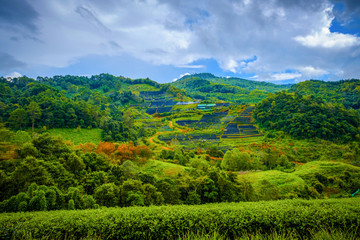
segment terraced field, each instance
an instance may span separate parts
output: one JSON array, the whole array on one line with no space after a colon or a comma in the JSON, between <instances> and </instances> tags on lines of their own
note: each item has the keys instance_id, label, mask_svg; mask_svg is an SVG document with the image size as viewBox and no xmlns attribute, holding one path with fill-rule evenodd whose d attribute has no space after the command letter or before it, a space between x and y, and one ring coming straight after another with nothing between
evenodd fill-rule
<instances>
[{"instance_id":1,"label":"terraced field","mask_svg":"<svg viewBox=\"0 0 360 240\"><path fill-rule=\"evenodd\" d=\"M158 140L166 142L170 142L175 139L184 145L192 144L196 144L200 142L219 142L223 139L235 139L248 138L262 136L252 122L252 117L251 117L254 106L250 106L246 108L239 114L229 113L230 103L220 103L214 104L213 110L209 111L203 111L195 110L198 104L192 104L192 112L186 113L189 109L183 110L180 107L173 110L178 103L170 96L166 96L164 92L151 91L147 92L139 92L145 101L142 106L146 109L146 113L150 115L166 113L171 113L167 116L175 123L176 123L180 131L169 132L161 131L165 133L159 135ZM185 134L183 127L188 127ZM182 112L184 116L180 116Z\"/></svg>"},{"instance_id":2,"label":"terraced field","mask_svg":"<svg viewBox=\"0 0 360 240\"><path fill-rule=\"evenodd\" d=\"M222 138L226 138L230 139L235 138L245 138L259 136L263 135L261 134L260 134L256 127L252 124L252 117L251 119L252 112L254 108L253 106L250 106L244 110L241 114L228 124L226 128L225 129L224 134L220 137Z\"/></svg>"},{"instance_id":3,"label":"terraced field","mask_svg":"<svg viewBox=\"0 0 360 240\"><path fill-rule=\"evenodd\" d=\"M240 115L236 117L228 115L228 111L222 112L217 112L210 114L203 115L200 120L179 120L175 122L180 126L184 126L191 127L198 130L204 130L212 128L214 129L219 128L224 125L224 133L212 134L205 133L201 134L197 133L189 133L185 134L181 133L168 134L163 136L159 136L159 140L166 142L170 142L172 139L176 139L182 144L186 145L191 143L206 142L218 142L222 139L235 139L248 138L262 136L257 129L251 122L251 116L253 108L250 106L243 111Z\"/></svg>"}]
</instances>

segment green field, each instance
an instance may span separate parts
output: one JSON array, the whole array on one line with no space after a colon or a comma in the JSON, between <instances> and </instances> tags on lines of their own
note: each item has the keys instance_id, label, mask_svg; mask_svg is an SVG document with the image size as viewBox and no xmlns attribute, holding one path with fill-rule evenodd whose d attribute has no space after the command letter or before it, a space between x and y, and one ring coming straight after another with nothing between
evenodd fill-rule
<instances>
[{"instance_id":1,"label":"green field","mask_svg":"<svg viewBox=\"0 0 360 240\"><path fill-rule=\"evenodd\" d=\"M76 146L77 145L81 143L83 144L89 142L96 144L100 143L102 139L102 130L100 129L62 129L58 128L56 129L52 129L48 130L50 134L55 136L59 136L64 139L64 140L73 142Z\"/></svg>"},{"instance_id":2,"label":"green field","mask_svg":"<svg viewBox=\"0 0 360 240\"><path fill-rule=\"evenodd\" d=\"M325 230L338 231L346 233L352 233L353 239L359 238L360 234L358 230L360 222L360 206L359 197L350 199L312 200L291 200L258 202L210 204L195 206L178 205L174 206L161 206L118 208L105 208L90 210L37 212L19 213L6 213L0 214L0 238L5 239L118 239L180 239L185 236L196 236L200 233L210 236L215 233L222 238L237 239L242 236L252 236L256 234L267 234L271 235L275 233L291 233L292 238L312 238L312 233Z\"/></svg>"}]
</instances>

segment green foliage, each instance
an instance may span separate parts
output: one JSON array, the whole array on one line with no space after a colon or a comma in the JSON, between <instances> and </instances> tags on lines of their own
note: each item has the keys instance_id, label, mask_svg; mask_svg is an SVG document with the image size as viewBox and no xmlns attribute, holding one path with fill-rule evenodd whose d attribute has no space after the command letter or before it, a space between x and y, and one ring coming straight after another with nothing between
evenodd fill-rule
<instances>
[{"instance_id":1,"label":"green foliage","mask_svg":"<svg viewBox=\"0 0 360 240\"><path fill-rule=\"evenodd\" d=\"M36 157L37 157L39 153L37 149L34 147L33 143L29 142L26 143L18 149L15 151L17 152L19 157L21 158L25 158L29 156Z\"/></svg>"},{"instance_id":2,"label":"green foliage","mask_svg":"<svg viewBox=\"0 0 360 240\"><path fill-rule=\"evenodd\" d=\"M191 205L196 205L201 203L201 196L194 191L191 191L188 195L186 200L185 203Z\"/></svg>"},{"instance_id":3,"label":"green foliage","mask_svg":"<svg viewBox=\"0 0 360 240\"><path fill-rule=\"evenodd\" d=\"M41 190L37 190L33 193L34 195L31 199L29 204L29 208L32 210L37 211L46 211L47 209L47 204L46 199L45 192Z\"/></svg>"},{"instance_id":4,"label":"green foliage","mask_svg":"<svg viewBox=\"0 0 360 240\"><path fill-rule=\"evenodd\" d=\"M119 187L117 186L113 183L107 183L105 184L104 184L95 189L95 193L94 195L96 200L100 205L104 205L105 206L110 207L118 205L119 199Z\"/></svg>"},{"instance_id":5,"label":"green foliage","mask_svg":"<svg viewBox=\"0 0 360 240\"><path fill-rule=\"evenodd\" d=\"M332 140L348 141L357 138L359 135L360 118L359 113L353 110L346 110L344 107L330 103L326 103L311 96L304 96L297 94L290 94L283 92L272 95L269 95L269 97L256 106L254 110L253 115L259 125L266 129L273 129L283 131L295 137L302 138L318 138Z\"/></svg>"},{"instance_id":6,"label":"green foliage","mask_svg":"<svg viewBox=\"0 0 360 240\"><path fill-rule=\"evenodd\" d=\"M23 145L23 144L31 141L32 139L31 137L27 132L23 131L18 131L15 133L16 134L12 136L10 141L13 143L15 143L17 145Z\"/></svg>"},{"instance_id":7,"label":"green foliage","mask_svg":"<svg viewBox=\"0 0 360 240\"><path fill-rule=\"evenodd\" d=\"M51 134L49 135L58 136L62 138L62 139L70 141L74 143L74 145L77 145L81 143L83 144L88 143L92 143L96 144L100 143L101 140L102 142L102 129L95 128L93 129L79 128L81 129L66 129L54 128L47 131Z\"/></svg>"},{"instance_id":8,"label":"green foliage","mask_svg":"<svg viewBox=\"0 0 360 240\"><path fill-rule=\"evenodd\" d=\"M298 93L302 95L312 95L321 98L327 102L339 103L344 105L348 109L352 108L355 109L360 109L360 80L354 79L350 79L352 80L332 81L327 82L314 80L306 81L291 86L290 92L294 92Z\"/></svg>"},{"instance_id":9,"label":"green foliage","mask_svg":"<svg viewBox=\"0 0 360 240\"><path fill-rule=\"evenodd\" d=\"M183 205L177 206L147 207L115 208L79 211L62 211L4 214L0 214L0 236L8 236L13 239L25 239L31 237L35 239L43 238L52 239L64 239L99 238L114 239L118 238L127 239L175 239L185 234L196 233L200 231L204 234L210 234L216 232L223 237L234 239L244 235L257 235L268 234L272 232L291 232L291 239L301 239L315 237L320 237L326 235L326 229L331 229L332 233L352 231L355 237L360 237L358 232L360 207L357 199L340 199L335 200L293 200L245 203L233 203L211 204L196 206L187 206Z\"/></svg>"},{"instance_id":10,"label":"green foliage","mask_svg":"<svg viewBox=\"0 0 360 240\"><path fill-rule=\"evenodd\" d=\"M211 74L204 73L200 74L195 74L186 76L170 84L176 87L184 90L189 95L194 98L198 99L214 101L220 101L218 100L244 103L256 103L266 98L268 92L274 92L289 89L290 85L278 85L270 83L253 81L236 78L227 78L217 77Z\"/></svg>"},{"instance_id":11,"label":"green foliage","mask_svg":"<svg viewBox=\"0 0 360 240\"><path fill-rule=\"evenodd\" d=\"M41 110L39 106L36 102L30 102L30 103L27 107L27 112L31 121L32 125L32 131L34 131L35 121L36 120L40 118L42 113L41 114Z\"/></svg>"},{"instance_id":12,"label":"green foliage","mask_svg":"<svg viewBox=\"0 0 360 240\"><path fill-rule=\"evenodd\" d=\"M240 152L239 149L235 148L234 149L225 153L223 161L221 163L221 167L226 170L237 171L246 170L250 169L251 163L249 154L245 152Z\"/></svg>"},{"instance_id":13,"label":"green foliage","mask_svg":"<svg viewBox=\"0 0 360 240\"><path fill-rule=\"evenodd\" d=\"M91 77L65 76L55 76L52 78L46 78L38 77L37 81L26 77L16 78L9 82L4 78L0 78L0 89L4 89L4 94L0 94L0 120L13 129L24 129L32 127L33 132L35 127L40 129L65 128L99 128L103 129L103 139L107 141L125 141L134 140L147 134L142 125L132 125L127 116L127 110L123 107L129 107L130 103L138 105L143 103L144 99L139 96L139 91L148 89L140 86L147 86L164 94L180 99L186 99L184 92L169 85L162 85L148 79L139 79L133 80L122 77L117 77L107 74L102 74ZM131 112L135 112L133 108Z\"/></svg>"},{"instance_id":14,"label":"green foliage","mask_svg":"<svg viewBox=\"0 0 360 240\"><path fill-rule=\"evenodd\" d=\"M8 120L11 127L15 129L22 129L26 126L28 122L28 118L27 113L23 108L18 108L16 109L10 113L10 116Z\"/></svg>"}]
</instances>

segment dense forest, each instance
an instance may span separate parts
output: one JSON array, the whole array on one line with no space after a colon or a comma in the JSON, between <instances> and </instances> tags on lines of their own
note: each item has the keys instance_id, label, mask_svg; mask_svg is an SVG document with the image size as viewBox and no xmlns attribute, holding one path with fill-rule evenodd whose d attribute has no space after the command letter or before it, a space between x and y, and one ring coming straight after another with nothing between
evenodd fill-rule
<instances>
[{"instance_id":1,"label":"dense forest","mask_svg":"<svg viewBox=\"0 0 360 240\"><path fill-rule=\"evenodd\" d=\"M354 109L347 110L342 104L326 102L320 98L315 98L313 95L305 96L298 93L292 94L281 92L270 96L255 107L254 116L259 125L269 130L277 130L283 131L295 137L302 138L318 138L332 140L348 141L353 140L360 140L360 117L359 112Z\"/></svg>"},{"instance_id":2,"label":"dense forest","mask_svg":"<svg viewBox=\"0 0 360 240\"><path fill-rule=\"evenodd\" d=\"M298 93L302 95L310 95L315 96L322 99L327 102L330 102L342 104L347 109L353 108L354 109L360 109L360 84L359 80L352 79L350 80L346 80L330 82L326 82L317 80L306 81L296 84L292 85L289 91Z\"/></svg>"},{"instance_id":3,"label":"dense forest","mask_svg":"<svg viewBox=\"0 0 360 240\"><path fill-rule=\"evenodd\" d=\"M169 95L181 98L185 96L183 92L169 85L161 85L148 79L141 79L133 80L122 77L117 77L107 74L103 74L89 77L67 76L56 76L52 78L46 78L38 77L37 80L25 77L15 78L10 81L4 78L0 78L0 117L2 122L6 123L8 127L19 130L23 130L29 127L44 128L74 128L78 127L85 128L103 128L104 140L109 141L122 141L133 140L146 135L146 130L138 126L133 126L133 120L138 113L129 109L130 104L140 103L144 101L139 95L139 91L130 91L131 86L135 86L144 85L151 89L155 89L168 93Z\"/></svg>"},{"instance_id":4,"label":"dense forest","mask_svg":"<svg viewBox=\"0 0 360 240\"><path fill-rule=\"evenodd\" d=\"M144 145L135 146L132 142L128 143L119 143L101 142L97 145L90 143L82 144L75 146L49 134L42 134L32 138L25 132L19 131L15 133L3 128L1 141L11 143L17 147L12 156L0 161L1 211L22 211L95 208L99 206L144 206L166 204L202 204L207 203L249 201L278 199L299 197L307 199L320 197L326 194L325 188L341 190L342 194L354 192L359 185L360 173L359 168L346 164L332 163L333 172L329 172L329 164L319 165L320 169L308 175L302 175L301 171L295 173L298 179L308 183L299 188L279 190L275 185L267 180L260 181L260 188L257 192L247 178L238 178L236 172L254 169L283 169L292 169L287 156L277 157L276 151L266 151L255 161L251 161L252 154L240 151L236 148L231 151L227 151L220 163L212 162L207 159L223 156L215 147L205 152L197 150L187 151L181 148L174 151L163 151L157 154ZM148 160L152 158L155 153L158 160L164 160L173 158L181 160L186 167L178 168L174 166L166 171L155 174L146 167ZM321 169L327 165L326 173ZM170 153L175 154L172 158ZM336 169L340 170L338 174Z\"/></svg>"},{"instance_id":5,"label":"dense forest","mask_svg":"<svg viewBox=\"0 0 360 240\"><path fill-rule=\"evenodd\" d=\"M257 103L266 98L267 94L270 92L274 92L289 89L290 85L280 85L264 82L259 82L236 78L225 78L217 77L211 74L205 73L199 74L187 75L172 83L172 85L185 91L190 96L197 99L213 101L217 101L221 100L239 103L247 103L252 104Z\"/></svg>"}]
</instances>

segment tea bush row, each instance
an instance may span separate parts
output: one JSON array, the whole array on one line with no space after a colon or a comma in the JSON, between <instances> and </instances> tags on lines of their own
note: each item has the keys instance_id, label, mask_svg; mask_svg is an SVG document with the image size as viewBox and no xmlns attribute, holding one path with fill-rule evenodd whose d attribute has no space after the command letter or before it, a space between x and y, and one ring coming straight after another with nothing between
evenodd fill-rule
<instances>
[{"instance_id":1,"label":"tea bush row","mask_svg":"<svg viewBox=\"0 0 360 240\"><path fill-rule=\"evenodd\" d=\"M95 237L103 239L174 239L186 233L206 232L210 233L215 231L224 236L231 238L247 233L264 233L272 231L293 231L300 236L309 236L310 232L325 229L335 229L356 231L360 224L360 202L358 197L350 199L310 200L288 200L265 202L231 203L211 204L195 206L180 205L176 206L113 208L105 208L89 210L59 211L23 213L0 214L0 238L23 239L30 238L37 239L41 238L54 239L78 239L87 237ZM357 237L360 237L360 231L357 231Z\"/></svg>"}]
</instances>

